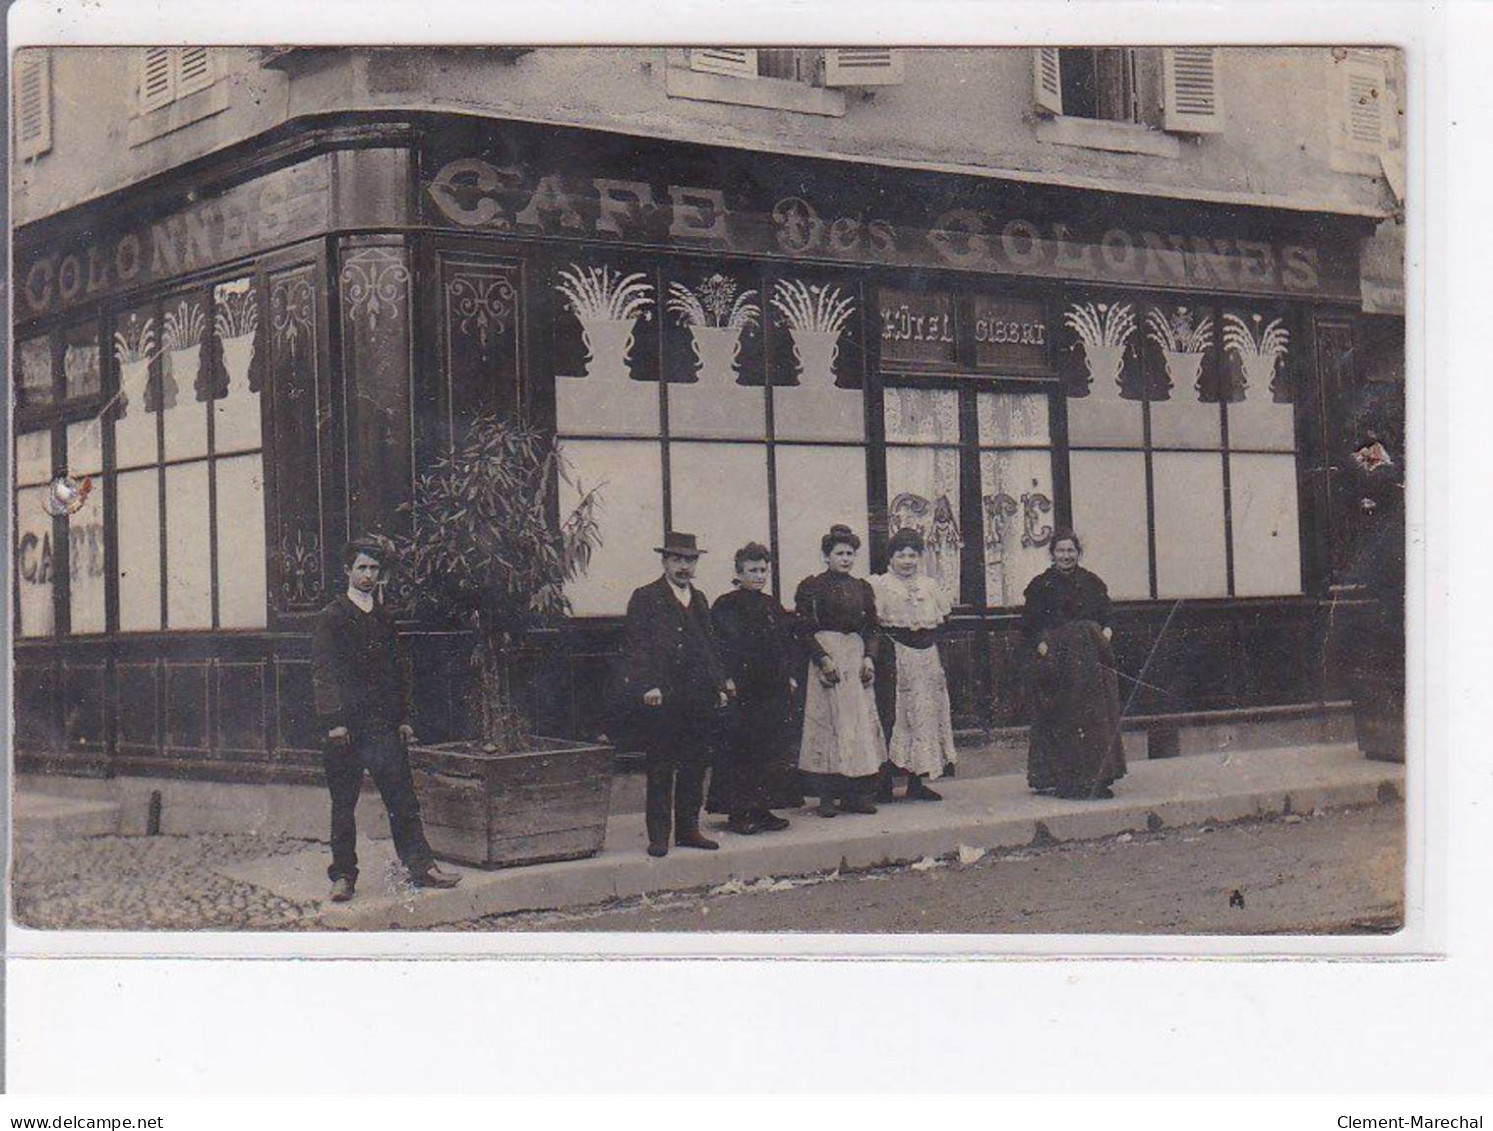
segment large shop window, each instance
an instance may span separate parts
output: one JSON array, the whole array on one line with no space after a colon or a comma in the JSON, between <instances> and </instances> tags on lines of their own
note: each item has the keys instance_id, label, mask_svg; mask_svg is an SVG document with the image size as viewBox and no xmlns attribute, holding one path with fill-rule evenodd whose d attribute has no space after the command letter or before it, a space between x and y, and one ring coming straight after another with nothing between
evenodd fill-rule
<instances>
[{"instance_id":1,"label":"large shop window","mask_svg":"<svg viewBox=\"0 0 1493 1131\"><path fill-rule=\"evenodd\" d=\"M963 388L888 387L884 391L888 532L910 526L925 537L925 572L937 579L951 603L1008 607L1020 604L1026 584L1047 566L1046 549L1056 524L1047 393L996 391L971 382ZM962 501L978 498L979 508L968 510Z\"/></svg>"},{"instance_id":2,"label":"large shop window","mask_svg":"<svg viewBox=\"0 0 1493 1131\"><path fill-rule=\"evenodd\" d=\"M1268 304L1219 306L1166 299L1105 296L1065 303L1057 356L1066 378L1072 512L1076 529L1084 539L1087 564L1104 578L1118 598L1192 598L1285 595L1301 592L1293 391L1290 362L1294 345L1288 312Z\"/></svg>"},{"instance_id":3,"label":"large shop window","mask_svg":"<svg viewBox=\"0 0 1493 1131\"><path fill-rule=\"evenodd\" d=\"M749 265L588 259L555 263L551 278L555 303L552 344L557 422L572 480L562 488L562 507L599 484L602 544L585 576L566 590L577 615L615 615L624 611L632 589L658 575L655 549L667 525L694 533L709 551L698 568L697 583L712 599L730 588L733 551L750 540L769 544L776 554L776 585L787 599L802 578L823 569L818 538L834 521L867 531L862 295L856 280L808 271L767 272Z\"/></svg>"},{"instance_id":4,"label":"large shop window","mask_svg":"<svg viewBox=\"0 0 1493 1131\"><path fill-rule=\"evenodd\" d=\"M112 413L117 476L119 623L121 631L263 627L266 622L265 518L259 371L255 364L259 304L251 279L244 278L182 293L117 316L113 341L121 390Z\"/></svg>"},{"instance_id":5,"label":"large shop window","mask_svg":"<svg viewBox=\"0 0 1493 1131\"><path fill-rule=\"evenodd\" d=\"M21 637L50 636L55 630L54 587L54 523L46 505L52 473L52 433L49 428L17 434L15 448L15 513L14 544L16 548L15 565L15 618L17 635Z\"/></svg>"}]
</instances>

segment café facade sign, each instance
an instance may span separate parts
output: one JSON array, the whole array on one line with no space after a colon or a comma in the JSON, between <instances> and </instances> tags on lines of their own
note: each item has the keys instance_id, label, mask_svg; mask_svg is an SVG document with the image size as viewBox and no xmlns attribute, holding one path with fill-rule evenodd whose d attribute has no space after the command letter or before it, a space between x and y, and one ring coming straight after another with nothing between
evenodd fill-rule
<instances>
[{"instance_id":1,"label":"caf\u00e9 facade sign","mask_svg":"<svg viewBox=\"0 0 1493 1131\"><path fill-rule=\"evenodd\" d=\"M75 240L29 252L17 249L18 317L23 319L56 313L122 290L146 286L327 231L331 205L329 156L322 155L233 187L218 195L188 202L184 208L107 233L89 232Z\"/></svg>"},{"instance_id":2,"label":"caf\u00e9 facade sign","mask_svg":"<svg viewBox=\"0 0 1493 1131\"><path fill-rule=\"evenodd\" d=\"M714 151L692 159L660 142L658 157L611 149L604 134L593 146L523 144L516 129L472 143L464 153L449 143L424 156L420 200L426 224L519 236L552 236L771 257L809 258L875 266L943 268L1007 276L1358 302L1356 255L1329 225L1299 225L1289 231L1263 222L1258 210L1231 210L1215 205L1106 196L1104 205L1071 189L1064 204L1041 199L1042 187L945 174L895 170L821 160Z\"/></svg>"}]
</instances>

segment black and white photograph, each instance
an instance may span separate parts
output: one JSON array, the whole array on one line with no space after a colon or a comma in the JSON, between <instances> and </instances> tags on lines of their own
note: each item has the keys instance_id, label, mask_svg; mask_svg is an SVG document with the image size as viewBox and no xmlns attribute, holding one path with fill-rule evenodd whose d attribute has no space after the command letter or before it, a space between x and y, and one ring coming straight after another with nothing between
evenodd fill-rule
<instances>
[{"instance_id":1,"label":"black and white photograph","mask_svg":"<svg viewBox=\"0 0 1493 1131\"><path fill-rule=\"evenodd\" d=\"M1407 927L1406 483L1417 474L1406 421L1407 60L1396 45L1069 46L22 46L11 56L13 931L407 932L971 936L986 949L1011 936L1390 937Z\"/></svg>"}]
</instances>

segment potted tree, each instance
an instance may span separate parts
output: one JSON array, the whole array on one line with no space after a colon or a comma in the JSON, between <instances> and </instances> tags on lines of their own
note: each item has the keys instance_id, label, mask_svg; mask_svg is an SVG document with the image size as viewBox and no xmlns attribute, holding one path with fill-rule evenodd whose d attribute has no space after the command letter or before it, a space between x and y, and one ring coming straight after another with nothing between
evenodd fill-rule
<instances>
[{"instance_id":1,"label":"potted tree","mask_svg":"<svg viewBox=\"0 0 1493 1131\"><path fill-rule=\"evenodd\" d=\"M569 612L563 585L584 572L600 540L597 518L598 488L580 492L580 502L558 521L551 515L554 484L571 476L554 436L531 425L487 415L473 421L461 445L436 460L415 483L410 534L394 540L400 559L400 601L418 613L456 619L471 629L480 734L471 740L411 748L410 756L429 840L437 856L487 868L592 856L602 848L611 787L612 751L608 746L535 736L516 705L512 677L512 655L527 634Z\"/></svg>"}]
</instances>

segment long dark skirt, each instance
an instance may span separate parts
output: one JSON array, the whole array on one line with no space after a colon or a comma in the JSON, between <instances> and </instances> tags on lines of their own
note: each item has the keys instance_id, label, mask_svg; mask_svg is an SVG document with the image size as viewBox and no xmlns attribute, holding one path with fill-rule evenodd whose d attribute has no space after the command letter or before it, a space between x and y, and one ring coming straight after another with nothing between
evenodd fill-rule
<instances>
[{"instance_id":1,"label":"long dark skirt","mask_svg":"<svg viewBox=\"0 0 1493 1131\"><path fill-rule=\"evenodd\" d=\"M804 800L796 762L795 706L790 695L755 695L744 689L719 728L712 761L711 782L706 807L711 814L729 814L803 806Z\"/></svg>"},{"instance_id":2,"label":"long dark skirt","mask_svg":"<svg viewBox=\"0 0 1493 1131\"><path fill-rule=\"evenodd\" d=\"M1113 653L1099 626L1091 621L1074 621L1045 633L1048 656L1032 659L1031 684L1036 709L1030 736L1028 779L1031 788L1084 792L1104 787L1126 774L1123 747L1120 740L1120 708Z\"/></svg>"}]
</instances>

